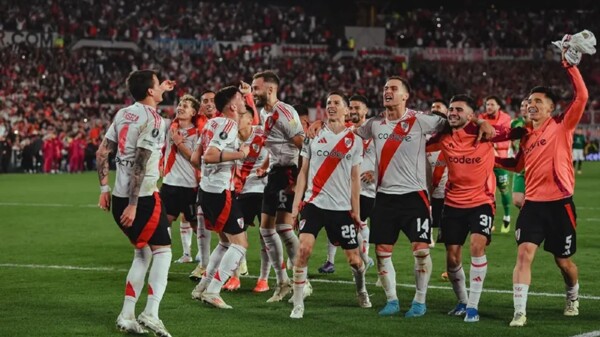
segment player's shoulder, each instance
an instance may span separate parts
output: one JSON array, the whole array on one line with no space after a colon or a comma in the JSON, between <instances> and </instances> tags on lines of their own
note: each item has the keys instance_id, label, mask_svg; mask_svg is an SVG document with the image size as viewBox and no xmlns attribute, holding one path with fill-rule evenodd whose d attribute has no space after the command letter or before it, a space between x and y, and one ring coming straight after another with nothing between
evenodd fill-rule
<instances>
[{"instance_id":1,"label":"player's shoulder","mask_svg":"<svg viewBox=\"0 0 600 337\"><path fill-rule=\"evenodd\" d=\"M280 101L276 103L276 105L272 108L276 111L283 117L288 120L293 120L296 115L297 117L297 111L290 105L284 102Z\"/></svg>"}]
</instances>

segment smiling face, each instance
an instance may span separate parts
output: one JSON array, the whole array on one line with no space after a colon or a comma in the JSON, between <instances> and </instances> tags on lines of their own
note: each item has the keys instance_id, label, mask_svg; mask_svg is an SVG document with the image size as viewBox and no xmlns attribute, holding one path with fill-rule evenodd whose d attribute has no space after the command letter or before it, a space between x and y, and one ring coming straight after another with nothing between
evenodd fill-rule
<instances>
[{"instance_id":1,"label":"smiling face","mask_svg":"<svg viewBox=\"0 0 600 337\"><path fill-rule=\"evenodd\" d=\"M450 126L454 129L461 128L469 122L473 115L473 111L471 107L469 107L467 103L463 101L455 101L451 103L450 102L450 106L448 110L448 122Z\"/></svg>"},{"instance_id":2,"label":"smiling face","mask_svg":"<svg viewBox=\"0 0 600 337\"><path fill-rule=\"evenodd\" d=\"M214 101L215 95L215 93L211 92L206 92L201 96L201 100L200 113L203 114L209 118L211 118L214 114L216 110Z\"/></svg>"},{"instance_id":3,"label":"smiling face","mask_svg":"<svg viewBox=\"0 0 600 337\"><path fill-rule=\"evenodd\" d=\"M405 87L401 81L397 79L391 79L386 82L384 87L383 94L383 103L384 107L389 108L395 107L400 105L408 99L409 95Z\"/></svg>"},{"instance_id":4,"label":"smiling face","mask_svg":"<svg viewBox=\"0 0 600 337\"><path fill-rule=\"evenodd\" d=\"M359 101L350 101L349 110L349 115L353 123L356 124L363 120L364 120L365 117L368 111L367 107L363 102Z\"/></svg>"},{"instance_id":5,"label":"smiling face","mask_svg":"<svg viewBox=\"0 0 600 337\"><path fill-rule=\"evenodd\" d=\"M489 116L495 116L498 111L500 110L500 106L496 100L494 99L488 99L485 103L486 110L486 114Z\"/></svg>"},{"instance_id":6,"label":"smiling face","mask_svg":"<svg viewBox=\"0 0 600 337\"><path fill-rule=\"evenodd\" d=\"M268 96L267 93L269 88L268 87L268 83L266 83L262 77L261 77L254 79L251 85L252 89L252 91L255 101L256 106L259 107L263 107L266 105Z\"/></svg>"},{"instance_id":7,"label":"smiling face","mask_svg":"<svg viewBox=\"0 0 600 337\"><path fill-rule=\"evenodd\" d=\"M197 112L196 111L193 107L191 101L187 100L181 100L178 105L176 111L176 118L177 118L181 121L191 121L193 117L194 116L195 116Z\"/></svg>"},{"instance_id":8,"label":"smiling face","mask_svg":"<svg viewBox=\"0 0 600 337\"><path fill-rule=\"evenodd\" d=\"M527 114L530 120L534 122L542 122L551 116L554 106L551 99L547 97L544 93L534 93L529 96L527 107Z\"/></svg>"},{"instance_id":9,"label":"smiling face","mask_svg":"<svg viewBox=\"0 0 600 337\"><path fill-rule=\"evenodd\" d=\"M340 96L336 94L333 94L327 97L326 109L329 119L333 121L344 121L346 116L348 112L348 108L344 99Z\"/></svg>"}]
</instances>

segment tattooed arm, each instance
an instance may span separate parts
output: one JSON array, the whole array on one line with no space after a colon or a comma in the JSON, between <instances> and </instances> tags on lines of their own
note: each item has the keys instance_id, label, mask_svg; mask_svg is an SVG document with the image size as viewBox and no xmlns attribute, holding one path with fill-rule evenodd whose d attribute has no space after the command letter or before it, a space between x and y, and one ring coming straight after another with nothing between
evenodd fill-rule
<instances>
[{"instance_id":1,"label":"tattooed arm","mask_svg":"<svg viewBox=\"0 0 600 337\"><path fill-rule=\"evenodd\" d=\"M151 151L137 146L135 154L133 167L131 174L129 188L129 204L125 209L120 218L120 222L123 227L131 227L136 216L136 211L141 185L145 175L147 163L151 155Z\"/></svg>"},{"instance_id":2,"label":"tattooed arm","mask_svg":"<svg viewBox=\"0 0 600 337\"><path fill-rule=\"evenodd\" d=\"M110 188L108 187L109 181L109 155L115 152L117 148L117 143L105 137L99 148L96 153L97 170L100 184L101 188L101 193L99 199L99 207L102 209L107 211L110 210Z\"/></svg>"}]
</instances>

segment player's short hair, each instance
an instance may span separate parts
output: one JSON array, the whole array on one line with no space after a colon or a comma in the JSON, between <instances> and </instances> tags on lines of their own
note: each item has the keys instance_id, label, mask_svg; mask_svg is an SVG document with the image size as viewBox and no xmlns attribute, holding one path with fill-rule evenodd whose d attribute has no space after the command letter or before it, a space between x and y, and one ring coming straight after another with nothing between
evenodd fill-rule
<instances>
[{"instance_id":1,"label":"player's short hair","mask_svg":"<svg viewBox=\"0 0 600 337\"><path fill-rule=\"evenodd\" d=\"M448 102L443 99L440 98L432 100L431 106L432 105L435 103L439 103L443 104L446 107L448 107Z\"/></svg>"},{"instance_id":2,"label":"player's short hair","mask_svg":"<svg viewBox=\"0 0 600 337\"><path fill-rule=\"evenodd\" d=\"M352 101L357 101L361 102L367 106L368 108L368 102L366 97L362 95L358 94L353 94L349 99L350 103Z\"/></svg>"},{"instance_id":3,"label":"player's short hair","mask_svg":"<svg viewBox=\"0 0 600 337\"><path fill-rule=\"evenodd\" d=\"M457 101L464 102L475 112L476 112L478 108L476 103L474 99L468 95L466 94L458 94L454 96L450 99L450 103L457 102Z\"/></svg>"},{"instance_id":4,"label":"player's short hair","mask_svg":"<svg viewBox=\"0 0 600 337\"><path fill-rule=\"evenodd\" d=\"M136 101L141 101L145 99L148 95L148 90L154 86L153 79L153 75L159 77L157 72L152 70L139 70L137 71L132 71L128 76L126 80L127 87L130 93Z\"/></svg>"},{"instance_id":5,"label":"player's short hair","mask_svg":"<svg viewBox=\"0 0 600 337\"><path fill-rule=\"evenodd\" d=\"M504 109L504 104L503 102L498 96L494 95L490 95L486 97L485 96L484 102L487 102L489 100L494 100L499 105L501 109Z\"/></svg>"},{"instance_id":6,"label":"player's short hair","mask_svg":"<svg viewBox=\"0 0 600 337\"><path fill-rule=\"evenodd\" d=\"M336 95L341 97L342 99L347 108L349 105L349 103L347 98L342 92L334 90L335 91L331 91L327 94L327 98L328 98L333 95Z\"/></svg>"},{"instance_id":7,"label":"player's short hair","mask_svg":"<svg viewBox=\"0 0 600 337\"><path fill-rule=\"evenodd\" d=\"M193 109L197 112L200 108L200 103L196 98L189 94L185 94L180 98L180 102L186 101L190 102L191 105Z\"/></svg>"},{"instance_id":8,"label":"player's short hair","mask_svg":"<svg viewBox=\"0 0 600 337\"><path fill-rule=\"evenodd\" d=\"M532 88L529 94L529 96L532 94L537 93L541 93L543 94L550 99L555 106L556 106L556 102L558 101L558 97L554 91L549 87L541 86L537 86L533 88Z\"/></svg>"},{"instance_id":9,"label":"player's short hair","mask_svg":"<svg viewBox=\"0 0 600 337\"><path fill-rule=\"evenodd\" d=\"M408 94L412 93L411 92L411 87L407 79L403 77L395 75L391 76L389 76L386 81L386 82L392 80L399 80L404 86Z\"/></svg>"},{"instance_id":10,"label":"player's short hair","mask_svg":"<svg viewBox=\"0 0 600 337\"><path fill-rule=\"evenodd\" d=\"M205 90L201 92L200 97L201 97L208 93L217 94L212 90Z\"/></svg>"},{"instance_id":11,"label":"player's short hair","mask_svg":"<svg viewBox=\"0 0 600 337\"><path fill-rule=\"evenodd\" d=\"M305 105L301 104L295 104L297 105L293 105L293 107L297 112L299 116L307 116L309 115L309 111L307 107Z\"/></svg>"},{"instance_id":12,"label":"player's short hair","mask_svg":"<svg viewBox=\"0 0 600 337\"><path fill-rule=\"evenodd\" d=\"M225 106L231 102L231 101L239 91L237 87L233 86L228 86L219 90L215 95L215 106L218 111L222 113Z\"/></svg>"},{"instance_id":13,"label":"player's short hair","mask_svg":"<svg viewBox=\"0 0 600 337\"><path fill-rule=\"evenodd\" d=\"M253 77L253 79L263 78L264 82L275 84L278 88L280 84L280 80L279 78L275 72L270 70L266 70L268 71L264 71L256 73Z\"/></svg>"}]
</instances>

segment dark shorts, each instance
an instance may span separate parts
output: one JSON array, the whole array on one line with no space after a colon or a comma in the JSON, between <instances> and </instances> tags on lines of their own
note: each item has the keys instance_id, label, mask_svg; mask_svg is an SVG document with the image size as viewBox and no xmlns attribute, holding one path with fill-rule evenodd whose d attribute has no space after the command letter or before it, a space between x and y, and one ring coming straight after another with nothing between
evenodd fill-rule
<instances>
[{"instance_id":1,"label":"dark shorts","mask_svg":"<svg viewBox=\"0 0 600 337\"><path fill-rule=\"evenodd\" d=\"M351 216L350 211L338 211L321 209L310 203L304 206L301 212L301 219L299 223L299 234L306 233L312 234L316 238L320 230L324 227L326 231L329 242L337 246L341 246L343 250L348 250L358 248L357 229Z\"/></svg>"},{"instance_id":2,"label":"dark shorts","mask_svg":"<svg viewBox=\"0 0 600 337\"><path fill-rule=\"evenodd\" d=\"M379 244L395 244L398 238L400 231L403 231L408 238L410 242L417 242L430 243L430 228L431 224L430 213L430 209L427 192L421 191L398 195L378 192L375 199L375 204L371 216L371 222L370 243Z\"/></svg>"},{"instance_id":3,"label":"dark shorts","mask_svg":"<svg viewBox=\"0 0 600 337\"><path fill-rule=\"evenodd\" d=\"M375 200L375 198L365 197L367 196L361 195L360 196L360 218L364 223L369 218L370 218L374 204Z\"/></svg>"},{"instance_id":4,"label":"dark shorts","mask_svg":"<svg viewBox=\"0 0 600 337\"><path fill-rule=\"evenodd\" d=\"M258 217L258 222L259 224L261 219L262 207L263 193L245 193L237 196L239 206L243 215L245 224L247 226L254 226L254 222L256 217Z\"/></svg>"},{"instance_id":5,"label":"dark shorts","mask_svg":"<svg viewBox=\"0 0 600 337\"><path fill-rule=\"evenodd\" d=\"M278 167L276 166L271 169L268 175L268 180L264 191L262 207L262 213L265 213L271 216L275 216L277 211L282 211L291 213L294 196L294 189L296 182L298 171L297 166L290 166Z\"/></svg>"},{"instance_id":6,"label":"dark shorts","mask_svg":"<svg viewBox=\"0 0 600 337\"><path fill-rule=\"evenodd\" d=\"M184 187L162 184L160 191L160 195L165 207L167 215L173 216L176 220L180 213L183 213L185 219L189 222L196 222L196 205L197 189L195 188Z\"/></svg>"},{"instance_id":7,"label":"dark shorts","mask_svg":"<svg viewBox=\"0 0 600 337\"><path fill-rule=\"evenodd\" d=\"M222 193L212 193L203 191L199 188L198 195L198 204L200 205L204 215L204 220L206 229L217 232L222 232L233 235L244 232L246 227L244 223L243 215L233 192L225 189Z\"/></svg>"},{"instance_id":8,"label":"dark shorts","mask_svg":"<svg viewBox=\"0 0 600 337\"><path fill-rule=\"evenodd\" d=\"M475 233L483 235L487 238L487 244L491 243L491 229L494 217L494 208L490 204L485 204L470 208L460 208L444 205L440 226L440 234L437 241L449 245L464 245L464 244L469 233L473 234Z\"/></svg>"},{"instance_id":9,"label":"dark shorts","mask_svg":"<svg viewBox=\"0 0 600 337\"><path fill-rule=\"evenodd\" d=\"M432 223L432 227L437 228L439 228L443 210L444 208L444 198L431 198L431 203Z\"/></svg>"},{"instance_id":10,"label":"dark shorts","mask_svg":"<svg viewBox=\"0 0 600 337\"><path fill-rule=\"evenodd\" d=\"M169 224L166 213L158 192L156 192L151 196L139 197L135 217L132 226L127 228L122 227L120 223L120 218L123 212L129 203L129 198L125 198L112 196L112 214L115 221L136 248L140 249L148 245L166 246L171 244L171 239L168 230Z\"/></svg>"},{"instance_id":11,"label":"dark shorts","mask_svg":"<svg viewBox=\"0 0 600 337\"><path fill-rule=\"evenodd\" d=\"M516 224L515 236L518 244L525 242L533 243L539 246L543 241L545 250L560 258L566 258L576 253L576 210L571 196L557 201L539 202L526 200L520 211Z\"/></svg>"}]
</instances>

